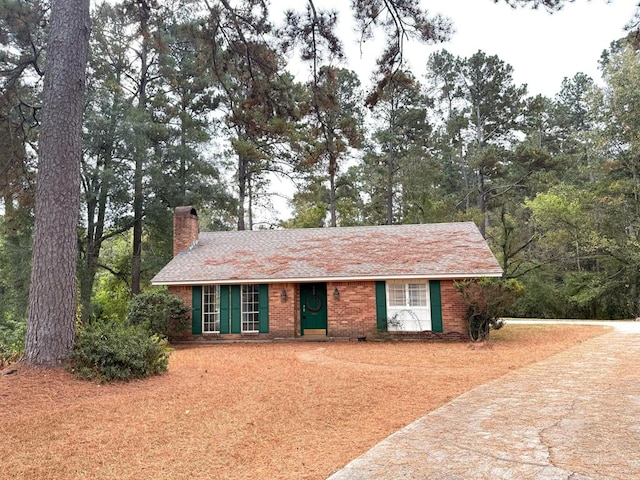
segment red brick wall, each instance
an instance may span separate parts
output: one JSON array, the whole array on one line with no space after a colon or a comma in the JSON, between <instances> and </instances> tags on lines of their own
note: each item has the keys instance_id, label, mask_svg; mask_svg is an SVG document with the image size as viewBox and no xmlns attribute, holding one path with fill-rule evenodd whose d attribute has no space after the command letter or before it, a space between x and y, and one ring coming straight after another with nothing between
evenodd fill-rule
<instances>
[{"instance_id":1,"label":"red brick wall","mask_svg":"<svg viewBox=\"0 0 640 480\"><path fill-rule=\"evenodd\" d=\"M189 206L187 207L178 207L175 209L173 226L173 255L176 256L179 252L189 248L197 241L199 232L199 226L198 217L194 208Z\"/></svg>"},{"instance_id":2,"label":"red brick wall","mask_svg":"<svg viewBox=\"0 0 640 480\"><path fill-rule=\"evenodd\" d=\"M466 307L459 292L457 291L453 280L441 280L441 291L443 322L443 327L444 333L457 332L467 335L468 331L465 319Z\"/></svg>"},{"instance_id":3,"label":"red brick wall","mask_svg":"<svg viewBox=\"0 0 640 480\"><path fill-rule=\"evenodd\" d=\"M356 338L362 336L375 336L377 329L375 297L375 282L327 282L328 336ZM271 338L292 338L300 336L299 285L291 283L285 284L269 284L269 334L251 334L252 337ZM444 334L459 333L463 338L468 335L466 323L464 319L466 308L452 280L441 280L441 291ZM190 286L169 286L169 292L183 299L190 309L192 301ZM223 339L240 338L240 335L207 335L208 338L219 338ZM286 292L286 300L281 299L283 288ZM335 299L334 292L337 287L340 296Z\"/></svg>"},{"instance_id":4,"label":"red brick wall","mask_svg":"<svg viewBox=\"0 0 640 480\"><path fill-rule=\"evenodd\" d=\"M347 337L354 338L369 335L376 331L375 282L328 282L327 287L328 331L328 335L332 337ZM337 287L340 296L335 298L334 293Z\"/></svg>"},{"instance_id":5,"label":"red brick wall","mask_svg":"<svg viewBox=\"0 0 640 480\"><path fill-rule=\"evenodd\" d=\"M240 335L236 334L232 335L206 334L203 336L190 336L192 340L204 337L211 339L219 338L222 339L243 338L247 336L265 338L288 338L300 335L299 312L299 289L297 284L271 284L269 287L269 334L252 334ZM187 305L190 311L191 316L192 300L191 286L177 286L173 285L168 287L169 293L177 296L183 299ZM285 301L282 300L282 291L284 288L287 293L287 297Z\"/></svg>"},{"instance_id":6,"label":"red brick wall","mask_svg":"<svg viewBox=\"0 0 640 480\"><path fill-rule=\"evenodd\" d=\"M269 337L292 337L299 336L300 332L298 318L298 309L299 301L297 284L269 284ZM282 295L283 289L286 293L286 299L283 300Z\"/></svg>"}]
</instances>

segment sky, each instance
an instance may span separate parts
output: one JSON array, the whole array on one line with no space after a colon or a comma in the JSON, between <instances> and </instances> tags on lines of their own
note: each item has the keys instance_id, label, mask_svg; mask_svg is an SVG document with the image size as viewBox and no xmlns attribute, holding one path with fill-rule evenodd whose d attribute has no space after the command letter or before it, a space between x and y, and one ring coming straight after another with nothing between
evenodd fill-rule
<instances>
[{"instance_id":1,"label":"sky","mask_svg":"<svg viewBox=\"0 0 640 480\"><path fill-rule=\"evenodd\" d=\"M638 0L613 0L610 4L603 0L577 0L573 3L567 3L561 11L550 14L544 9L533 10L529 8L513 9L502 1L496 4L491 0L422 0L422 6L432 14L439 13L452 19L455 32L449 42L430 46L414 43L408 46L406 56L414 73L421 78L429 54L443 48L458 56L468 57L481 50L490 55L496 55L514 68L514 79L517 84L528 84L530 94L542 94L552 97L559 91L563 78L572 77L579 71L599 80L598 59L611 42L625 35L624 26L631 20ZM347 67L356 71L365 85L375 65L375 58L382 48L375 41L365 45L362 54L354 36L345 42L349 58ZM340 35L343 39L349 37L353 27L349 17L348 0L314 0L318 8L334 8L341 11ZM284 7L302 9L306 3L302 0L273 0L274 13Z\"/></svg>"},{"instance_id":2,"label":"sky","mask_svg":"<svg viewBox=\"0 0 640 480\"><path fill-rule=\"evenodd\" d=\"M608 4L603 0L580 0L566 5L561 11L550 14L543 9L514 9L503 3L494 4L489 0L427 0L430 10L445 14L451 18L457 31L450 42L441 46L458 55L469 56L481 49L487 54L496 55L514 68L514 79L517 84L528 83L529 93L553 96L559 91L563 78L572 77L579 72L586 73L595 79L599 79L598 60L603 50L609 47L611 42L625 35L624 27L632 18L637 4L636 0L615 0ZM419 61L419 48L411 55L410 62Z\"/></svg>"}]
</instances>

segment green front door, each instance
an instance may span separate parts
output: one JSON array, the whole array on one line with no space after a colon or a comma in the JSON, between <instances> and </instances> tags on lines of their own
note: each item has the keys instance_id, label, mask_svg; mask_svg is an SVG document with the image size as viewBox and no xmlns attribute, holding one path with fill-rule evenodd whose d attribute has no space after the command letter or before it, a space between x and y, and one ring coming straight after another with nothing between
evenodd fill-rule
<instances>
[{"instance_id":1,"label":"green front door","mask_svg":"<svg viewBox=\"0 0 640 480\"><path fill-rule=\"evenodd\" d=\"M301 324L301 335L305 335L305 330L313 330L313 333L320 333L319 330L323 330L326 335L327 327L327 301L326 284L323 283L319 284L300 284L300 302Z\"/></svg>"}]
</instances>

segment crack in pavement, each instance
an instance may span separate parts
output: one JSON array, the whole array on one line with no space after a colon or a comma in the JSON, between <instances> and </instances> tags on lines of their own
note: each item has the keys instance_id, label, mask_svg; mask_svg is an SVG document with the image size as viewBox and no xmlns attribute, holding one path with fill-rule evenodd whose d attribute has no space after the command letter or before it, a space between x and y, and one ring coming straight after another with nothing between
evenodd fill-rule
<instances>
[{"instance_id":1,"label":"crack in pavement","mask_svg":"<svg viewBox=\"0 0 640 480\"><path fill-rule=\"evenodd\" d=\"M566 413L560 416L557 421L550 425L540 430L538 435L541 445L545 446L547 450L547 456L549 464L559 469L554 458L554 447L550 441L545 438L545 436L550 430L560 428L560 424L565 421L575 413L576 409L577 400L575 398L569 406Z\"/></svg>"},{"instance_id":2,"label":"crack in pavement","mask_svg":"<svg viewBox=\"0 0 640 480\"><path fill-rule=\"evenodd\" d=\"M633 325L636 329L632 334L618 330L585 342L550 358L519 370L464 394L394 434L332 476L330 480L367 480L375 478L416 479L446 479L468 478L481 479L609 480L640 479L640 420L640 385L637 372L637 360L640 356L640 325Z\"/></svg>"}]
</instances>

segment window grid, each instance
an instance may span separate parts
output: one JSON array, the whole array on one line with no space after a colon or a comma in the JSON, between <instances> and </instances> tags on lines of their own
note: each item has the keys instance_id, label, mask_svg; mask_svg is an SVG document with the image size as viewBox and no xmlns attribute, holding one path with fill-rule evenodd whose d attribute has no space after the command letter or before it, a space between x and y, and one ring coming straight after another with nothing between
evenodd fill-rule
<instances>
[{"instance_id":1,"label":"window grid","mask_svg":"<svg viewBox=\"0 0 640 480\"><path fill-rule=\"evenodd\" d=\"M408 284L408 306L427 307L427 297L426 284Z\"/></svg>"},{"instance_id":2,"label":"window grid","mask_svg":"<svg viewBox=\"0 0 640 480\"><path fill-rule=\"evenodd\" d=\"M259 331L259 286L256 284L242 285L242 332L250 333Z\"/></svg>"},{"instance_id":3,"label":"window grid","mask_svg":"<svg viewBox=\"0 0 640 480\"><path fill-rule=\"evenodd\" d=\"M204 285L203 300L203 332L208 333L220 333L220 285Z\"/></svg>"},{"instance_id":4,"label":"window grid","mask_svg":"<svg viewBox=\"0 0 640 480\"><path fill-rule=\"evenodd\" d=\"M418 332L431 329L431 316L429 298L428 282L414 283L399 281L386 282L387 290L387 327L389 331Z\"/></svg>"},{"instance_id":5,"label":"window grid","mask_svg":"<svg viewBox=\"0 0 640 480\"><path fill-rule=\"evenodd\" d=\"M391 307L427 307L427 285L423 283L417 284L405 283L396 283L388 283L388 305Z\"/></svg>"},{"instance_id":6,"label":"window grid","mask_svg":"<svg viewBox=\"0 0 640 480\"><path fill-rule=\"evenodd\" d=\"M406 302L405 288L405 284L399 283L391 283L388 285L389 297L389 305L393 307L401 307L405 306Z\"/></svg>"}]
</instances>

